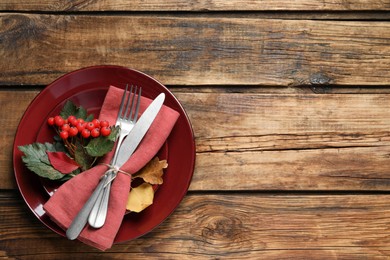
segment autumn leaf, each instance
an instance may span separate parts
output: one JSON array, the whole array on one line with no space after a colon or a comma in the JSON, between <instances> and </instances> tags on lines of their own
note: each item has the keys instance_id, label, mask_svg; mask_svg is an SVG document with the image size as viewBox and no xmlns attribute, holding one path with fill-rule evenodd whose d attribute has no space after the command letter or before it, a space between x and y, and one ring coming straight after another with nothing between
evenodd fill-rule
<instances>
[{"instance_id":1,"label":"autumn leaf","mask_svg":"<svg viewBox=\"0 0 390 260\"><path fill-rule=\"evenodd\" d=\"M69 157L66 153L62 152L54 152L46 151L49 160L52 166L58 171L64 174L67 174L72 172L80 167L74 160Z\"/></svg>"},{"instance_id":2,"label":"autumn leaf","mask_svg":"<svg viewBox=\"0 0 390 260\"><path fill-rule=\"evenodd\" d=\"M128 210L139 213L140 212L149 206L153 204L154 195L154 191L152 185L148 183L144 183L134 188L132 188L129 194L127 203L126 208Z\"/></svg>"},{"instance_id":3,"label":"autumn leaf","mask_svg":"<svg viewBox=\"0 0 390 260\"><path fill-rule=\"evenodd\" d=\"M155 157L137 173L133 176L136 178L141 178L146 182L152 184L161 184L163 183L163 179L162 177L163 173L163 169L167 168L168 166L167 162L166 160L162 160L160 161L158 157Z\"/></svg>"}]
</instances>

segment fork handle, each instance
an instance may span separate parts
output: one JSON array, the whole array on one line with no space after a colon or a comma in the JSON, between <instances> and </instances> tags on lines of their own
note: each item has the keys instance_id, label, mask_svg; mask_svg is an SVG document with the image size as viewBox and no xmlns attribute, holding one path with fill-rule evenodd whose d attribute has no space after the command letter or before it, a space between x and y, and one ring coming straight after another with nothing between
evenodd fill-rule
<instances>
[{"instance_id":1,"label":"fork handle","mask_svg":"<svg viewBox=\"0 0 390 260\"><path fill-rule=\"evenodd\" d=\"M115 172L111 172L108 176L108 183L105 184L101 193L100 194L89 215L88 221L89 225L95 228L101 228L104 224L106 219L108 208L109 194L110 196L111 181L110 181L114 176Z\"/></svg>"},{"instance_id":2,"label":"fork handle","mask_svg":"<svg viewBox=\"0 0 390 260\"><path fill-rule=\"evenodd\" d=\"M88 220L88 217L100 193L102 193L103 188L106 181L108 177L106 176L109 174L106 174L99 183L92 194L73 220L66 232L66 235L68 239L73 240L77 238L83 229L86 224Z\"/></svg>"},{"instance_id":3,"label":"fork handle","mask_svg":"<svg viewBox=\"0 0 390 260\"><path fill-rule=\"evenodd\" d=\"M101 195L97 197L93 206L90 211L89 215L88 220L89 225L95 228L99 228L103 226L104 225L108 209L108 204L110 192L111 184L111 178L115 176L113 172L111 172L105 182L103 191ZM121 133L118 139L114 156L111 162L112 165L115 165L118 154L119 149L123 140L126 136L126 135ZM109 183L106 182L109 181Z\"/></svg>"}]
</instances>

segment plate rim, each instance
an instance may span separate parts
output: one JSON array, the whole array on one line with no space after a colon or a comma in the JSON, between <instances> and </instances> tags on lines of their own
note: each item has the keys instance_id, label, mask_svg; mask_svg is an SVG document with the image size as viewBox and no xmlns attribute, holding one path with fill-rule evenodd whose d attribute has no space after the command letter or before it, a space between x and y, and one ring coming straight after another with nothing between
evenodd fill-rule
<instances>
[{"instance_id":1,"label":"plate rim","mask_svg":"<svg viewBox=\"0 0 390 260\"><path fill-rule=\"evenodd\" d=\"M72 75L86 71L91 70L111 69L118 70L124 70L130 73L134 73L153 81L155 81L165 92L169 94L175 103L180 109L179 113L185 117L184 122L190 133L189 146L192 155L189 162L188 169L191 173L186 184L185 191L184 193L173 208L160 222L155 225L148 231L142 233L135 237L128 239L114 239L114 244L132 240L145 235L163 223L177 208L187 193L192 180L195 168L196 156L196 148L195 137L192 125L187 113L182 105L174 94L163 84L159 81L143 72L132 68L116 65L94 65L77 69L66 73L57 78L53 81L45 86L31 101L28 105L18 123L14 137L12 155L12 162L14 177L15 178L18 190L25 203L36 218L51 230L60 235L65 236L63 230L45 214L41 215L38 214L28 201L27 196L23 191L18 178L17 168L16 166L17 162L15 157L17 156L17 138L20 133L20 127L37 101L59 82ZM57 104L58 105L65 100L60 100ZM43 206L44 202L41 203Z\"/></svg>"}]
</instances>

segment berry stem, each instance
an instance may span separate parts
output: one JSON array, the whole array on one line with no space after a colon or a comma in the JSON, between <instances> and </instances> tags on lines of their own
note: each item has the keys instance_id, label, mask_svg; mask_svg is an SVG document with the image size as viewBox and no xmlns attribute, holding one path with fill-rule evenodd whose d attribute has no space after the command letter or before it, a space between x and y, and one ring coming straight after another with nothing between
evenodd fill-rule
<instances>
[{"instance_id":1,"label":"berry stem","mask_svg":"<svg viewBox=\"0 0 390 260\"><path fill-rule=\"evenodd\" d=\"M64 139L66 140L63 140L65 144L65 148L66 146L72 158L73 157L75 156L75 146L71 143L70 143L68 139Z\"/></svg>"},{"instance_id":2,"label":"berry stem","mask_svg":"<svg viewBox=\"0 0 390 260\"><path fill-rule=\"evenodd\" d=\"M94 158L91 164L90 163L90 168L93 166L98 158L99 157L94 157Z\"/></svg>"}]
</instances>

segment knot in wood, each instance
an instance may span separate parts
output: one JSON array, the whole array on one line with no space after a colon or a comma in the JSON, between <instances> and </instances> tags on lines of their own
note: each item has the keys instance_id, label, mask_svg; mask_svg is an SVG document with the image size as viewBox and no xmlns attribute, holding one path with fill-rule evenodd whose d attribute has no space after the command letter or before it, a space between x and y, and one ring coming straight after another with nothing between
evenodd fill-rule
<instances>
[{"instance_id":1,"label":"knot in wood","mask_svg":"<svg viewBox=\"0 0 390 260\"><path fill-rule=\"evenodd\" d=\"M231 240L235 240L239 239L240 235L242 234L243 228L242 222L238 218L231 216L230 217L226 216L215 216L211 218L209 223L204 227L202 232L202 236L209 239L213 239L217 240L221 239L226 240L226 239Z\"/></svg>"},{"instance_id":2,"label":"knot in wood","mask_svg":"<svg viewBox=\"0 0 390 260\"><path fill-rule=\"evenodd\" d=\"M21 46L23 44L30 45L36 40L41 38L45 30L44 26L38 23L38 21L28 16L24 15L19 15L12 14L6 15L2 18L3 25L2 39L2 44L7 48L14 49Z\"/></svg>"},{"instance_id":3,"label":"knot in wood","mask_svg":"<svg viewBox=\"0 0 390 260\"><path fill-rule=\"evenodd\" d=\"M320 73L315 73L310 76L310 84L315 85L327 85L331 83L332 81L332 79L325 74L318 72Z\"/></svg>"},{"instance_id":4,"label":"knot in wood","mask_svg":"<svg viewBox=\"0 0 390 260\"><path fill-rule=\"evenodd\" d=\"M248 252L253 250L253 244L251 238L253 237L252 232L249 228L245 226L239 217L237 217L236 213L222 212L226 215L211 215L203 216L200 225L202 226L201 233L201 238L196 241L202 249L206 246L215 254L225 254L228 252ZM260 242L261 248L265 248L264 244Z\"/></svg>"}]
</instances>

